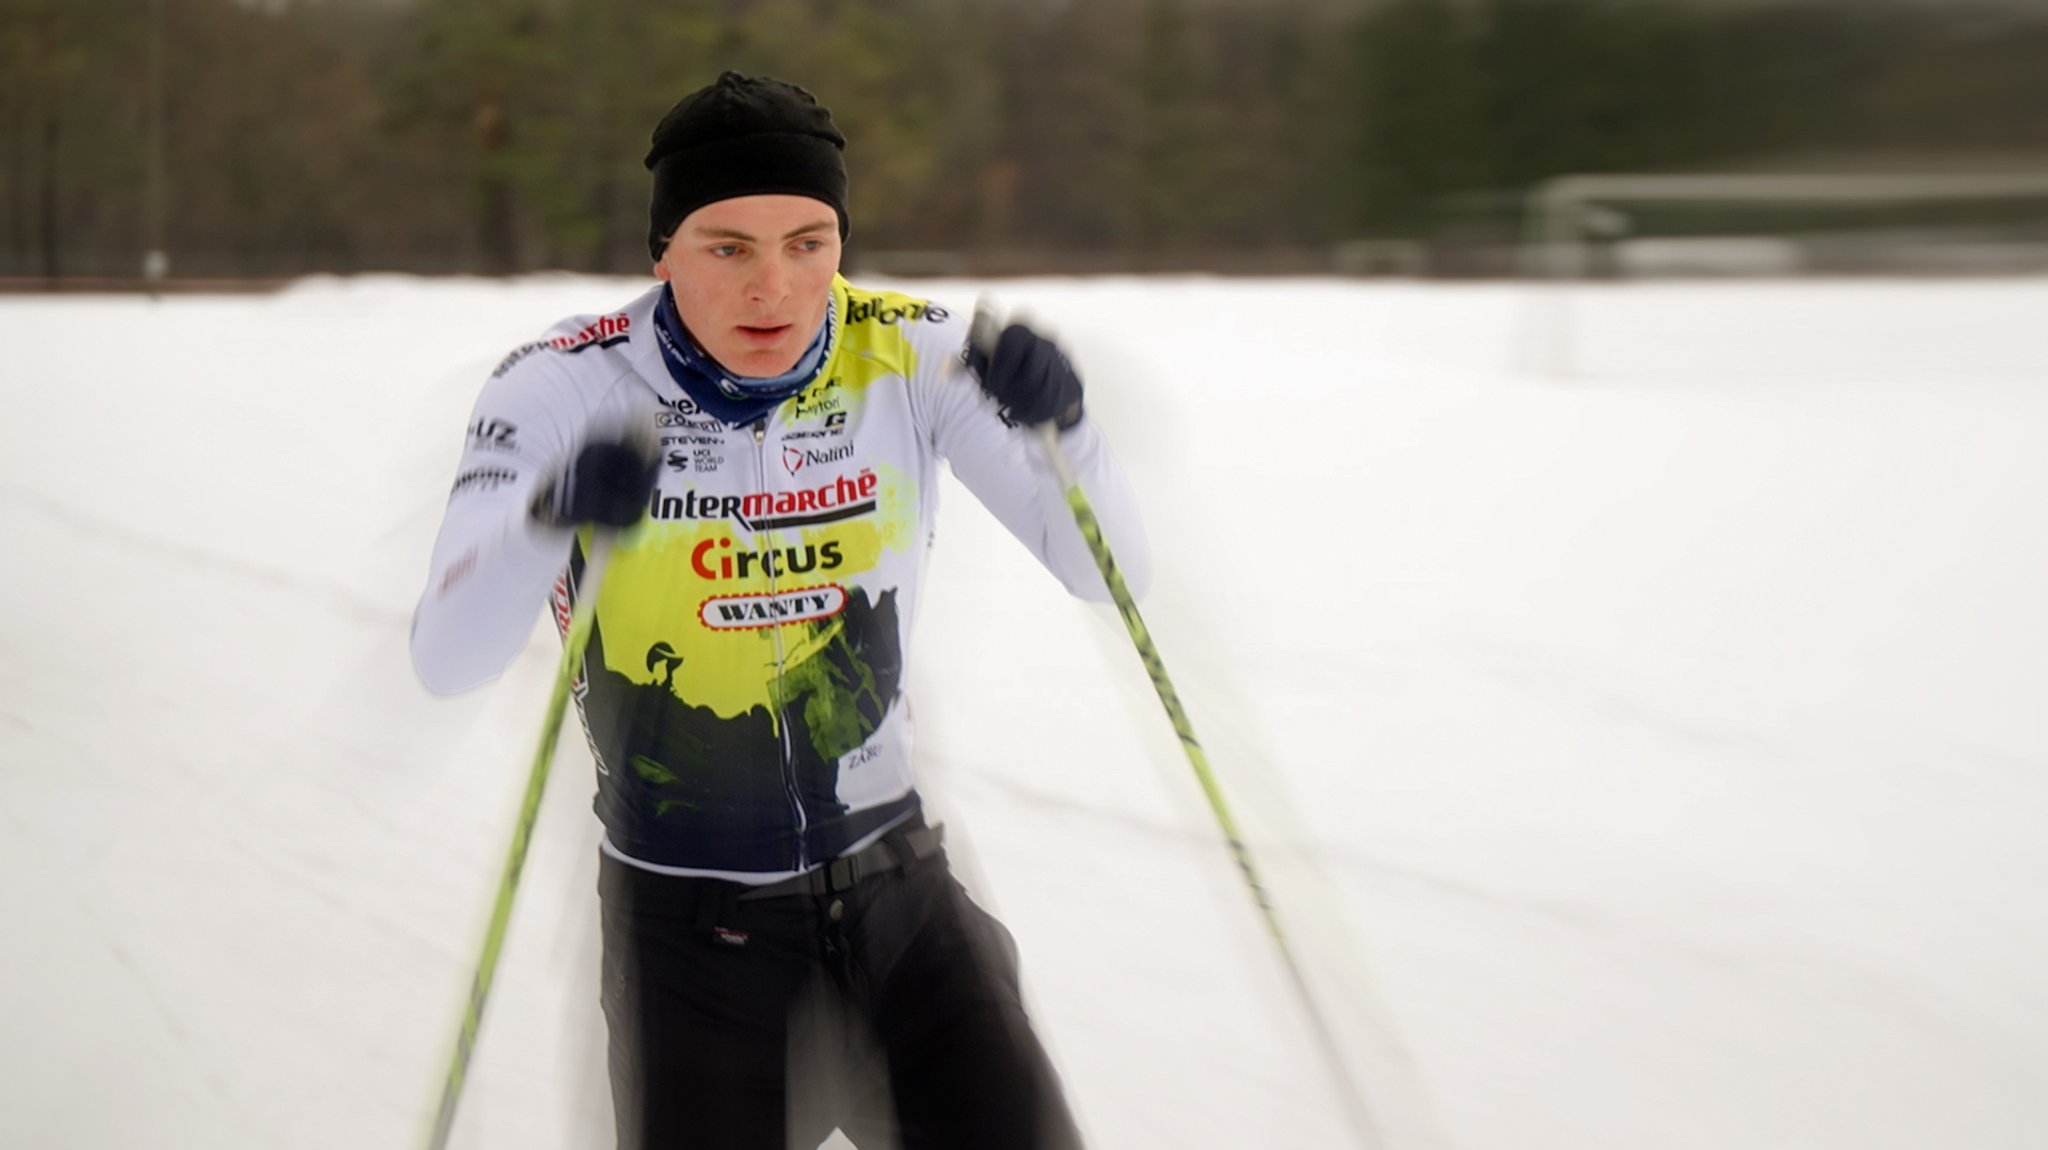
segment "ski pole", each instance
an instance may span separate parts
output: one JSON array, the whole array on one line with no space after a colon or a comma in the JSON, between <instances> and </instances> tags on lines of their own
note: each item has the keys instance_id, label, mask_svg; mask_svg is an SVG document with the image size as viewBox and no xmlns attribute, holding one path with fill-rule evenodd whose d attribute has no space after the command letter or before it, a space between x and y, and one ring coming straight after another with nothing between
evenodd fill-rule
<instances>
[{"instance_id":1,"label":"ski pole","mask_svg":"<svg viewBox=\"0 0 2048 1150\"><path fill-rule=\"evenodd\" d=\"M1090 503L1060 445L1056 424L1049 419L1036 427L1046 456L1062 488L1072 517L1097 566L1260 913L1324 1055L1351 1125L1363 1146L1374 1149L1386 1145L1346 1069L1346 1059L1315 998L1230 807L1117 564ZM970 332L970 342L985 356L992 356L998 332L993 312L978 306Z\"/></svg>"},{"instance_id":2,"label":"ski pole","mask_svg":"<svg viewBox=\"0 0 2048 1150\"><path fill-rule=\"evenodd\" d=\"M445 1150L454 1121L507 930L512 907L571 694L591 632L596 601L610 547L609 532L596 532L589 558L574 590L574 607L563 638L563 647L521 806L497 891L480 958L474 971L454 1049L427 1144L428 1150Z\"/></svg>"},{"instance_id":3,"label":"ski pole","mask_svg":"<svg viewBox=\"0 0 2048 1150\"><path fill-rule=\"evenodd\" d=\"M1121 617L1259 911L1329 1065L1351 1123L1364 1146L1379 1147L1385 1145L1345 1069L1346 1060L1309 985L1234 816L1163 663L1162 658L1121 575L1091 507L1058 442L1056 426L1049 420L1038 428L1048 458L1064 489L1068 505L1105 581Z\"/></svg>"}]
</instances>

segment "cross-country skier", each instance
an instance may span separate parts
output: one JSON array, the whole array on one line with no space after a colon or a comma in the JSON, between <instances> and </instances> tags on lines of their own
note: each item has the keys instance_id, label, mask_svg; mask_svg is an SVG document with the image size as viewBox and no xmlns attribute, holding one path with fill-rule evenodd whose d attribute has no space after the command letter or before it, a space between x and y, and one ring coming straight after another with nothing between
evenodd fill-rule
<instances>
[{"instance_id":1,"label":"cross-country skier","mask_svg":"<svg viewBox=\"0 0 2048 1150\"><path fill-rule=\"evenodd\" d=\"M1147 554L1136 505L1082 403L1082 383L1058 347L1022 325L1005 328L992 348L968 349L968 318L907 294L857 289L837 275L849 223L843 135L807 91L730 72L679 102L653 132L650 250L659 284L613 313L573 317L505 357L478 398L412 633L413 661L433 690L464 691L497 676L521 648L544 601L566 621L598 532L613 533L577 698L598 770L604 1007L621 1150L813 1148L839 1126L865 1148L1075 1147L1079 1141L1055 1075L1022 1010L1011 937L956 884L915 790L904 688L909 636L936 514L941 460L1074 595L1109 598L1031 428L1052 422L1133 588L1146 583Z\"/></svg>"}]
</instances>

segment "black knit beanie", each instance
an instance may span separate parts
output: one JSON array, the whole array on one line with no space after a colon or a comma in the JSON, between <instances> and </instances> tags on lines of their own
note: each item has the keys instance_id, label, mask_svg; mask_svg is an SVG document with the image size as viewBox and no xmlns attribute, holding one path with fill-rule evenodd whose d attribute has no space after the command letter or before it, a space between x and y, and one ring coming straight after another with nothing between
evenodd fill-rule
<instances>
[{"instance_id":1,"label":"black knit beanie","mask_svg":"<svg viewBox=\"0 0 2048 1150\"><path fill-rule=\"evenodd\" d=\"M693 211L715 201L754 194L788 194L818 199L835 209L842 239L848 234L847 179L842 153L846 142L826 109L801 87L766 78L750 78L728 70L715 83L685 96L657 125L644 164L653 173L649 243L652 257L659 262L671 232Z\"/></svg>"}]
</instances>

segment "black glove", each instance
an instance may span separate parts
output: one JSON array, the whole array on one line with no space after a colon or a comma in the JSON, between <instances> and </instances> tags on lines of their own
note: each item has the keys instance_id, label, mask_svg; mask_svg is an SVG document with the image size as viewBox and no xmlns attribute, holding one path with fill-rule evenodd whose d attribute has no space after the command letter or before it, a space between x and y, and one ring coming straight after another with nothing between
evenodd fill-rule
<instances>
[{"instance_id":1,"label":"black glove","mask_svg":"<svg viewBox=\"0 0 2048 1150\"><path fill-rule=\"evenodd\" d=\"M1082 417L1082 383L1064 353L1052 342L1020 324L1012 324L988 347L985 340L971 340L966 361L979 380L983 389L1001 405L1001 417L1011 425L1033 426L1052 420L1062 432L1074 426Z\"/></svg>"},{"instance_id":2,"label":"black glove","mask_svg":"<svg viewBox=\"0 0 2048 1150\"><path fill-rule=\"evenodd\" d=\"M535 520L553 526L574 526L588 523L620 528L631 526L646 515L660 464L659 454L646 442L604 441L585 443L568 466L543 481L529 511Z\"/></svg>"}]
</instances>

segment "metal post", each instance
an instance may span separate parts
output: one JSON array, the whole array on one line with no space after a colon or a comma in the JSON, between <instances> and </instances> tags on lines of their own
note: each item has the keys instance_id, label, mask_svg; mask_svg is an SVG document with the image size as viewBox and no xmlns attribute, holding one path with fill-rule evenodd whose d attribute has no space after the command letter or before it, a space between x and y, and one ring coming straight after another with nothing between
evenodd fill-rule
<instances>
[{"instance_id":1,"label":"metal post","mask_svg":"<svg viewBox=\"0 0 2048 1150\"><path fill-rule=\"evenodd\" d=\"M166 78L165 40L166 0L151 0L152 25L149 70L149 129L145 213L147 232L147 246L142 263L142 273L153 299L157 297L162 283L168 275L170 266L165 236L166 164L165 120Z\"/></svg>"}]
</instances>

